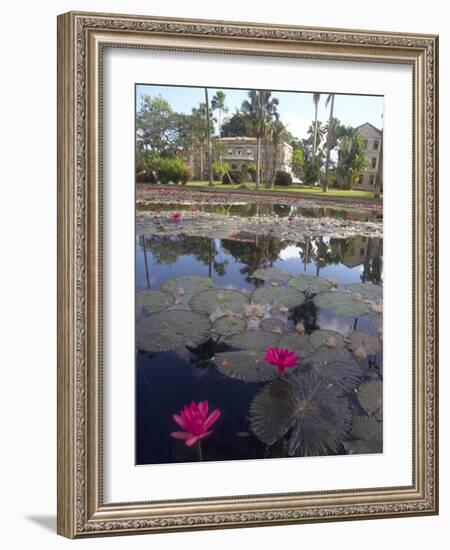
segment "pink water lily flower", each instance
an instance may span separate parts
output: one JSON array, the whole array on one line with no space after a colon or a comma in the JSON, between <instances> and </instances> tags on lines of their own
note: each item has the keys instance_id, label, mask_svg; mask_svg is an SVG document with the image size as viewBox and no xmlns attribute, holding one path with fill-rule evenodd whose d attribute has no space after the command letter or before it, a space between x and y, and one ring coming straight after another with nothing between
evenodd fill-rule
<instances>
[{"instance_id":1,"label":"pink water lily flower","mask_svg":"<svg viewBox=\"0 0 450 550\"><path fill-rule=\"evenodd\" d=\"M295 367L298 363L299 359L295 352L291 351L287 348L281 348L271 347L266 350L264 360L270 365L272 365L278 368L280 374L284 374L286 369Z\"/></svg>"},{"instance_id":2,"label":"pink water lily flower","mask_svg":"<svg viewBox=\"0 0 450 550\"><path fill-rule=\"evenodd\" d=\"M209 406L206 400L196 404L193 400L190 405L185 405L179 414L173 414L173 419L184 431L171 432L171 436L177 439L185 440L185 444L190 447L199 440L209 436L212 432L211 427L219 418L221 414L220 409L215 409L208 417L208 412Z\"/></svg>"},{"instance_id":3,"label":"pink water lily flower","mask_svg":"<svg viewBox=\"0 0 450 550\"><path fill-rule=\"evenodd\" d=\"M180 212L174 212L171 217L172 222L177 223L180 221L181 217L181 216Z\"/></svg>"}]
</instances>

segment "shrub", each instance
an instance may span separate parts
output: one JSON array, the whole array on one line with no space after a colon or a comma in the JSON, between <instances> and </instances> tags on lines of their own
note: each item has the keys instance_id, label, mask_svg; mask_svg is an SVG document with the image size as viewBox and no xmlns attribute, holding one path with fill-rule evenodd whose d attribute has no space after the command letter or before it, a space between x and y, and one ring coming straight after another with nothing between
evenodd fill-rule
<instances>
[{"instance_id":1,"label":"shrub","mask_svg":"<svg viewBox=\"0 0 450 550\"><path fill-rule=\"evenodd\" d=\"M275 185L284 186L290 186L292 183L292 177L290 173L285 171L277 171L275 178Z\"/></svg>"},{"instance_id":2,"label":"shrub","mask_svg":"<svg viewBox=\"0 0 450 550\"><path fill-rule=\"evenodd\" d=\"M222 179L222 183L225 184L229 184L230 182L230 178L234 185L235 184L241 184L242 182L242 175L241 171L237 170L232 170L223 174Z\"/></svg>"},{"instance_id":3,"label":"shrub","mask_svg":"<svg viewBox=\"0 0 450 550\"><path fill-rule=\"evenodd\" d=\"M163 184L168 184L170 181L176 184L181 182L186 183L192 176L189 166L180 159L170 158L160 158L156 171L158 181Z\"/></svg>"},{"instance_id":4,"label":"shrub","mask_svg":"<svg viewBox=\"0 0 450 550\"><path fill-rule=\"evenodd\" d=\"M191 168L187 165L185 165L183 171L181 178L181 181L182 185L186 185L187 182L192 179L193 175Z\"/></svg>"},{"instance_id":5,"label":"shrub","mask_svg":"<svg viewBox=\"0 0 450 550\"><path fill-rule=\"evenodd\" d=\"M158 155L151 151L146 150L138 152L136 166L136 179L138 182L151 183L155 183L157 182L155 173L160 159Z\"/></svg>"},{"instance_id":6,"label":"shrub","mask_svg":"<svg viewBox=\"0 0 450 550\"><path fill-rule=\"evenodd\" d=\"M228 164L228 163L217 161L216 160L213 164L213 177L214 181L221 181L223 177L223 176L230 168Z\"/></svg>"}]
</instances>

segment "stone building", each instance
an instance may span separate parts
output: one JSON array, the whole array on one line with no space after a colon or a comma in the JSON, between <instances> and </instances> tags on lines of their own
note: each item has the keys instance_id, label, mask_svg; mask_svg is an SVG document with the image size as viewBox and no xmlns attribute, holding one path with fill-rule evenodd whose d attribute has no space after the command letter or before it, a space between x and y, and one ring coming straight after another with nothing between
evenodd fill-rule
<instances>
[{"instance_id":1,"label":"stone building","mask_svg":"<svg viewBox=\"0 0 450 550\"><path fill-rule=\"evenodd\" d=\"M376 182L376 178L379 167L381 152L383 144L382 141L382 131L371 124L367 122L356 128L363 140L363 152L366 158L368 165L363 174L360 175L359 182L355 185L355 189L374 190Z\"/></svg>"},{"instance_id":2,"label":"stone building","mask_svg":"<svg viewBox=\"0 0 450 550\"><path fill-rule=\"evenodd\" d=\"M222 144L222 160L228 164L231 170L244 170L252 165L256 165L257 143L257 138L251 137L221 137L214 140ZM277 172L281 170L292 173L292 148L287 142L279 143L277 157L274 163L273 144L271 140L261 139L260 159L262 172L262 179L268 181L273 175L274 167ZM200 179L203 165L203 177L207 179L207 149L203 150L203 164L200 160L201 156L199 152L194 153L189 160L194 175L194 179Z\"/></svg>"}]
</instances>

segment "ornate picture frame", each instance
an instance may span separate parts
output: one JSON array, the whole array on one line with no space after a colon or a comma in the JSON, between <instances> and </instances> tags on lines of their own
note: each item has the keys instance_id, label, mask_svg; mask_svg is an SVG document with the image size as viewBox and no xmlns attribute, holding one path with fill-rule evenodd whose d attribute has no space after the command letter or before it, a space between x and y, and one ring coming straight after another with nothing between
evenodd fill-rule
<instances>
[{"instance_id":1,"label":"ornate picture frame","mask_svg":"<svg viewBox=\"0 0 450 550\"><path fill-rule=\"evenodd\" d=\"M438 36L230 22L71 12L58 16L58 533L69 538L174 531L427 515L438 514L438 214ZM412 485L403 486L241 496L168 500L153 500L150 488L147 502L105 503L103 497L103 412L102 408L103 356L103 223L102 95L103 53L105 48L135 48L147 50L250 55L257 56L404 64L413 68L413 150L412 154L413 194L413 347Z\"/></svg>"}]
</instances>

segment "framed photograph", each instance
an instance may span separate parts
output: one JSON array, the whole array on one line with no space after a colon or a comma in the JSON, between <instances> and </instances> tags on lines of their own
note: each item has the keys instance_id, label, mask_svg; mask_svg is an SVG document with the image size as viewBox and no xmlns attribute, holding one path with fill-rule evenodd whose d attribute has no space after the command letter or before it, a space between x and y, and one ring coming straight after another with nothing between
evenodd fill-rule
<instances>
[{"instance_id":1,"label":"framed photograph","mask_svg":"<svg viewBox=\"0 0 450 550\"><path fill-rule=\"evenodd\" d=\"M438 510L437 325L437 196L438 37L427 35L71 12L58 17L58 533L71 538L111 535L435 514Z\"/></svg>"}]
</instances>

